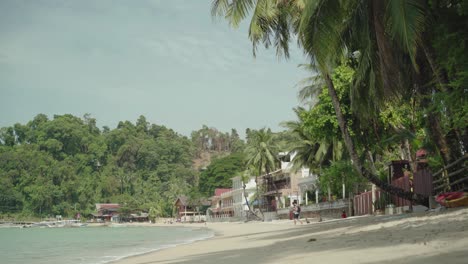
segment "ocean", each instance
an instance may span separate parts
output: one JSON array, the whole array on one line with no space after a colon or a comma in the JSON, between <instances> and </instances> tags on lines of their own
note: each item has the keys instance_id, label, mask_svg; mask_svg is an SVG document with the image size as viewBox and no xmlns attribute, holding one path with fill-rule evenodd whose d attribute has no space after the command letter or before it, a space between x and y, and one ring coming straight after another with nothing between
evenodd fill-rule
<instances>
[{"instance_id":1,"label":"ocean","mask_svg":"<svg viewBox=\"0 0 468 264\"><path fill-rule=\"evenodd\" d=\"M58 263L81 264L102 264L107 263L131 256L143 254L161 249L205 239L211 237L215 234L210 230L202 228L192 228L171 226L163 227L147 227L131 226L105 227L55 228L0 228L0 263L5 264L49 264Z\"/></svg>"}]
</instances>

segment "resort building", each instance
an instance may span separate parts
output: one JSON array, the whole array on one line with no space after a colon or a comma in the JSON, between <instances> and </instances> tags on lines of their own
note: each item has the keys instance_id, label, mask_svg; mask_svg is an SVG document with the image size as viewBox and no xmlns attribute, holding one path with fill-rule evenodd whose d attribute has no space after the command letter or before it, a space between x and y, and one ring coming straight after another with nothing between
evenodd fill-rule
<instances>
[{"instance_id":1,"label":"resort building","mask_svg":"<svg viewBox=\"0 0 468 264\"><path fill-rule=\"evenodd\" d=\"M207 216L212 219L215 218L225 218L234 216L233 197L233 193L231 188L216 188L214 195L211 199L211 206L207 212Z\"/></svg>"},{"instance_id":2,"label":"resort building","mask_svg":"<svg viewBox=\"0 0 468 264\"><path fill-rule=\"evenodd\" d=\"M94 220L101 221L119 221L119 215L118 210L122 207L118 204L114 204L108 203L110 204L101 203L95 204L95 205L97 213L92 214Z\"/></svg>"},{"instance_id":3,"label":"resort building","mask_svg":"<svg viewBox=\"0 0 468 264\"><path fill-rule=\"evenodd\" d=\"M307 178L308 181L313 181L313 177L309 179L309 170L304 168L297 171L297 172L293 170L291 160L295 157L295 152L279 152L280 165L280 169L265 175L259 177L264 190L263 196L262 209L268 212L274 212L280 209L290 207L293 201L296 200L301 201L302 197L302 193L299 187L299 180Z\"/></svg>"},{"instance_id":4,"label":"resort building","mask_svg":"<svg viewBox=\"0 0 468 264\"><path fill-rule=\"evenodd\" d=\"M233 203L234 217L238 219L245 219L248 211L248 204L253 200L256 189L255 177L248 177L248 180L245 184L240 176L232 177L232 191ZM245 185L245 194L244 191L244 183Z\"/></svg>"},{"instance_id":5,"label":"resort building","mask_svg":"<svg viewBox=\"0 0 468 264\"><path fill-rule=\"evenodd\" d=\"M207 213L207 219L211 221L236 221L246 219L249 213L248 202L253 212L258 214L261 207L265 220L276 219L278 210L288 210L294 200L298 200L303 204L309 204L309 192L317 190L316 184L317 176L309 173L309 169L304 168L297 171L293 171L291 161L294 157L296 153L279 152L280 165L280 169L258 177L258 181L261 187L262 193L259 201L255 201L256 186L255 177L253 176L248 177L248 182L243 182L241 176L232 177L232 189L216 189L215 194L212 198L212 204ZM245 185L245 194L244 191L244 183Z\"/></svg>"}]
</instances>

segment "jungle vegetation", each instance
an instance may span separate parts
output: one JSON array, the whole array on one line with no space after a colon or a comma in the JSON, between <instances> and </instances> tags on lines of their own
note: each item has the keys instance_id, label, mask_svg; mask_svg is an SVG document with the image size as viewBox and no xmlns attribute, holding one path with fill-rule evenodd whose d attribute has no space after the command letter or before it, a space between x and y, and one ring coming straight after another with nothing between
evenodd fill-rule
<instances>
[{"instance_id":1,"label":"jungle vegetation","mask_svg":"<svg viewBox=\"0 0 468 264\"><path fill-rule=\"evenodd\" d=\"M213 16L224 18L234 28L239 27L242 21L250 20L248 37L252 43L253 56L257 53L259 45L276 49L278 56L288 58L290 43L296 43L303 50L307 68L311 70L311 77L304 81L305 86L300 93L300 99L309 103L307 108L296 108L299 121L286 124L301 140L294 149L300 151L295 161L297 165L321 169L343 159L348 160L358 175L389 193L422 204L427 203L427 198L395 187L380 179L378 165L396 154L395 149L400 149L402 159L414 161L416 150L423 147L429 150L433 158L432 162L441 166L450 164L467 153L467 101L468 67L466 49L468 38L468 2L461 0L281 0L213 0L211 10Z\"/></svg>"}]
</instances>

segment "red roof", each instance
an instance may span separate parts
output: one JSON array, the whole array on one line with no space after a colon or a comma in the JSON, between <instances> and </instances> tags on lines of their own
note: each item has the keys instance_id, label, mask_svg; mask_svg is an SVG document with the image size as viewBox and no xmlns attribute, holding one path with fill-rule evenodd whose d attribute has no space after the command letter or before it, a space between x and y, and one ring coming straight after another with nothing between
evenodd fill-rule
<instances>
[{"instance_id":1,"label":"red roof","mask_svg":"<svg viewBox=\"0 0 468 264\"><path fill-rule=\"evenodd\" d=\"M216 188L215 191L215 196L221 196L221 194L228 192L232 190L231 188Z\"/></svg>"}]
</instances>

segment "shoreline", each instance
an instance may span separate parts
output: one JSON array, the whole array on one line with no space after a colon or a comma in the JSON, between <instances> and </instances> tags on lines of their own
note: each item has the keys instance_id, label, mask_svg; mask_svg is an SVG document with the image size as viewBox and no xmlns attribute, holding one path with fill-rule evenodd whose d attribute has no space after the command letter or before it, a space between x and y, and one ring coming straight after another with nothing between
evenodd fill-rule
<instances>
[{"instance_id":1,"label":"shoreline","mask_svg":"<svg viewBox=\"0 0 468 264\"><path fill-rule=\"evenodd\" d=\"M420 263L428 264L445 262L456 263L466 263L468 256L468 207L437 213L432 213L354 217L294 226L293 221L283 220L268 222L235 222L199 224L200 223L170 225L166 224L142 224L148 226L207 228L213 231L213 237L206 239L162 249L136 256L130 256L111 263L120 264L134 264L169 263L173 264L198 263L214 264L245 263L293 263L300 264L318 260L324 263Z\"/></svg>"},{"instance_id":2,"label":"shoreline","mask_svg":"<svg viewBox=\"0 0 468 264\"><path fill-rule=\"evenodd\" d=\"M162 247L150 250L146 252L141 253L127 256L124 256L114 260L105 263L111 264L120 263L126 260L151 254L164 250L177 247L186 245L190 245L198 242L211 239L217 236L217 235L213 230L213 234L211 236L202 238L196 238L176 244L169 244ZM125 226L136 227L157 227L180 228L191 228L190 226L180 225L174 225L147 223L133 223ZM196 229L207 229L212 230L208 228L196 227Z\"/></svg>"}]
</instances>

